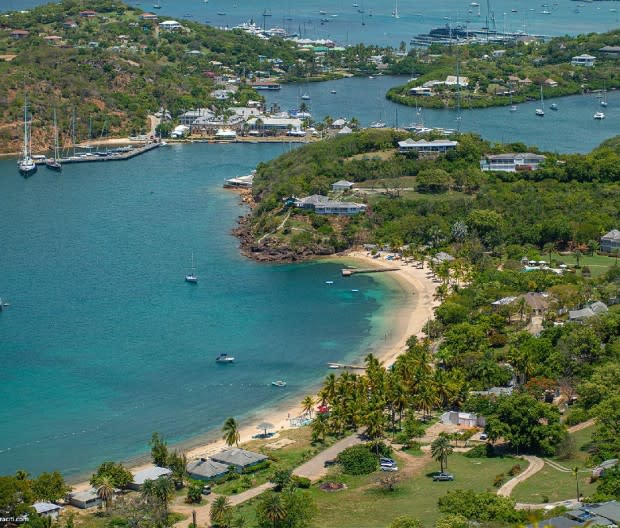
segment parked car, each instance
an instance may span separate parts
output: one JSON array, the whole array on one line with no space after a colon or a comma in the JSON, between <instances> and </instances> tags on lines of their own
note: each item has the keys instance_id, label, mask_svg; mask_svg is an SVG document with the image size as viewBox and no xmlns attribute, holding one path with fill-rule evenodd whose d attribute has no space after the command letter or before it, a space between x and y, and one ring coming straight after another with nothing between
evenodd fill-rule
<instances>
[{"instance_id":1,"label":"parked car","mask_svg":"<svg viewBox=\"0 0 620 528\"><path fill-rule=\"evenodd\" d=\"M479 438L481 439L479 440L487 440L488 438L488 434L483 432L484 433L481 433Z\"/></svg>"},{"instance_id":2,"label":"parked car","mask_svg":"<svg viewBox=\"0 0 620 528\"><path fill-rule=\"evenodd\" d=\"M205 485L202 490L202 494L204 495L208 495L211 494L212 491L210 486L209 485Z\"/></svg>"},{"instance_id":3,"label":"parked car","mask_svg":"<svg viewBox=\"0 0 620 528\"><path fill-rule=\"evenodd\" d=\"M334 465L338 462L334 459L329 459L331 460L325 460L324 465L324 467L329 467Z\"/></svg>"},{"instance_id":4,"label":"parked car","mask_svg":"<svg viewBox=\"0 0 620 528\"><path fill-rule=\"evenodd\" d=\"M390 458L387 458L383 457L381 458L380 459L380 465L383 466L395 466L396 464L394 460Z\"/></svg>"},{"instance_id":5,"label":"parked car","mask_svg":"<svg viewBox=\"0 0 620 528\"><path fill-rule=\"evenodd\" d=\"M394 472L398 471L398 467L395 465L381 465L380 468L381 471L389 471Z\"/></svg>"},{"instance_id":6,"label":"parked car","mask_svg":"<svg viewBox=\"0 0 620 528\"><path fill-rule=\"evenodd\" d=\"M433 481L453 481L455 477L451 474L447 473L438 473L433 476Z\"/></svg>"}]
</instances>

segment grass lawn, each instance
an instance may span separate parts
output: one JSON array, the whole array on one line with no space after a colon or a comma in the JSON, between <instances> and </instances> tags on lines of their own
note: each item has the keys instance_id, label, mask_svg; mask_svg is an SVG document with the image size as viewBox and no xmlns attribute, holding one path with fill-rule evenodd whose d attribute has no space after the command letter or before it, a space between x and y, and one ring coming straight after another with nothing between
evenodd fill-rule
<instances>
[{"instance_id":1,"label":"grass lawn","mask_svg":"<svg viewBox=\"0 0 620 528\"><path fill-rule=\"evenodd\" d=\"M344 482L349 489L337 492L325 492L314 486L309 490L317 505L317 513L311 526L325 528L374 528L387 526L397 515L408 515L421 519L427 526L435 521L439 515L437 508L437 499L451 490L472 489L479 491L490 490L495 491L492 485L496 474L505 473L517 462L524 468L528 463L510 457L489 459L470 459L456 452L449 458L448 471L455 475L455 482L433 482L431 477L439 468L436 462L430 461L425 465L422 471L398 484L395 491L384 491L377 483L380 472L364 476L353 476L341 475L337 469L332 477L325 479ZM249 520L254 518L254 504L250 503L241 509L243 515ZM402 470L403 462L395 452L394 457Z\"/></svg>"},{"instance_id":2,"label":"grass lawn","mask_svg":"<svg viewBox=\"0 0 620 528\"><path fill-rule=\"evenodd\" d=\"M581 267L586 266L590 268L592 276L596 277L606 272L610 267L614 266L616 262L615 258L595 254L594 256L587 255L583 255L579 258ZM574 255L560 255L556 253L551 253L552 260L557 260L558 264L564 263L571 267L576 265L576 259ZM546 260L549 258L548 253L540 256ZM579 275L581 270L576 270Z\"/></svg>"},{"instance_id":3,"label":"grass lawn","mask_svg":"<svg viewBox=\"0 0 620 528\"><path fill-rule=\"evenodd\" d=\"M213 491L220 494L231 495L265 483L275 469L293 469L335 442L335 439L327 438L324 444L311 445L311 430L309 426L295 429L281 431L277 439L254 440L244 444L243 448L252 451L263 453L271 459L272 463L270 467L247 475L243 475L237 479L213 486ZM264 447L268 444L287 438L295 442L283 448L274 450Z\"/></svg>"},{"instance_id":4,"label":"grass lawn","mask_svg":"<svg viewBox=\"0 0 620 528\"><path fill-rule=\"evenodd\" d=\"M576 482L572 472L561 472L546 464L544 468L534 476L517 486L512 493L512 497L519 502L536 503L552 502L576 498ZM590 442L594 427L590 427L572 434L576 448L575 452L570 458L561 460L556 458L551 458L563 467L572 468L576 466L583 468L579 475L579 483L580 491L583 496L590 496L595 492L597 484L589 484L590 470L585 468L588 455L584 448Z\"/></svg>"}]
</instances>

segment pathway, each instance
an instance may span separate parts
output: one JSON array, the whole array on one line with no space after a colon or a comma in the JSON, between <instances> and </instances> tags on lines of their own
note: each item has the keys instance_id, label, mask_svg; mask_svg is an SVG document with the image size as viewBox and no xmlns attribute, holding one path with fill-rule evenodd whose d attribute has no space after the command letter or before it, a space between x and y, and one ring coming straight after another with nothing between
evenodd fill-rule
<instances>
[{"instance_id":1,"label":"pathway","mask_svg":"<svg viewBox=\"0 0 620 528\"><path fill-rule=\"evenodd\" d=\"M326 461L335 459L340 452L349 447L362 443L362 440L359 434L353 434L337 442L294 470L292 474L315 481L327 474L327 468L324 466Z\"/></svg>"},{"instance_id":2,"label":"pathway","mask_svg":"<svg viewBox=\"0 0 620 528\"><path fill-rule=\"evenodd\" d=\"M571 434L589 427L594 425L595 423L595 419L590 419L586 421L575 425L568 428L568 432L571 433Z\"/></svg>"},{"instance_id":3,"label":"pathway","mask_svg":"<svg viewBox=\"0 0 620 528\"><path fill-rule=\"evenodd\" d=\"M543 460L537 457L528 455L523 455L522 458L528 461L529 465L525 470L501 486L497 491L497 495L508 497L510 496L514 488L519 484L532 476L541 470L544 466Z\"/></svg>"}]
</instances>

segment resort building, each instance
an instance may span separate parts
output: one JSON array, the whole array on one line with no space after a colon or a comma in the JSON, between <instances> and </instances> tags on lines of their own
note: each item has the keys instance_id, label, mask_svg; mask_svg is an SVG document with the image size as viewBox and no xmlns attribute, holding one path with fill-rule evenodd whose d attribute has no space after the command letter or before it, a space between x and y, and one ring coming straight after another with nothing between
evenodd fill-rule
<instances>
[{"instance_id":1,"label":"resort building","mask_svg":"<svg viewBox=\"0 0 620 528\"><path fill-rule=\"evenodd\" d=\"M596 57L588 54L583 54L576 56L572 57L571 64L572 65L576 66L593 67L595 64Z\"/></svg>"},{"instance_id":2,"label":"resort building","mask_svg":"<svg viewBox=\"0 0 620 528\"><path fill-rule=\"evenodd\" d=\"M191 126L199 118L208 118L210 119L214 117L214 113L210 109L206 108L198 108L187 111L179 116L179 123L182 125Z\"/></svg>"},{"instance_id":3,"label":"resort building","mask_svg":"<svg viewBox=\"0 0 620 528\"><path fill-rule=\"evenodd\" d=\"M186 467L187 472L190 478L196 480L207 481L224 476L229 471L229 466L223 463L217 462L210 459L200 458L200 459L189 462Z\"/></svg>"},{"instance_id":4,"label":"resort building","mask_svg":"<svg viewBox=\"0 0 620 528\"><path fill-rule=\"evenodd\" d=\"M236 140L237 135L235 131L230 129L218 129L215 135L215 138L219 140L228 141L232 141Z\"/></svg>"},{"instance_id":5,"label":"resort building","mask_svg":"<svg viewBox=\"0 0 620 528\"><path fill-rule=\"evenodd\" d=\"M267 131L286 131L290 129L295 130L300 130L302 126L302 121L298 118L272 117L265 117L263 118L253 118L247 121L248 124L251 129L259 129Z\"/></svg>"},{"instance_id":6,"label":"resort building","mask_svg":"<svg viewBox=\"0 0 620 528\"><path fill-rule=\"evenodd\" d=\"M346 126L342 127L337 133L339 135L347 135L352 133L353 131L350 127Z\"/></svg>"},{"instance_id":7,"label":"resort building","mask_svg":"<svg viewBox=\"0 0 620 528\"><path fill-rule=\"evenodd\" d=\"M172 471L170 469L157 466L151 466L133 473L133 480L129 483L127 487L133 490L139 491L147 480L156 480L162 477L168 477L172 475Z\"/></svg>"},{"instance_id":8,"label":"resort building","mask_svg":"<svg viewBox=\"0 0 620 528\"><path fill-rule=\"evenodd\" d=\"M47 502L35 502L32 506L40 516L49 517L53 520L57 520L62 509L59 505Z\"/></svg>"},{"instance_id":9,"label":"resort building","mask_svg":"<svg viewBox=\"0 0 620 528\"><path fill-rule=\"evenodd\" d=\"M102 500L94 489L84 491L72 493L68 495L69 503L74 506L81 509L87 509L91 508L96 507L102 504Z\"/></svg>"},{"instance_id":10,"label":"resort building","mask_svg":"<svg viewBox=\"0 0 620 528\"><path fill-rule=\"evenodd\" d=\"M513 172L527 170L537 170L540 164L545 161L546 156L530 153L506 153L508 154L486 155L480 162L480 168L484 171L498 171Z\"/></svg>"},{"instance_id":11,"label":"resort building","mask_svg":"<svg viewBox=\"0 0 620 528\"><path fill-rule=\"evenodd\" d=\"M416 141L410 138L406 140L398 142L399 152L402 153L416 152L419 154L440 154L455 149L458 144L458 141L448 140L436 140L428 141L423 139Z\"/></svg>"},{"instance_id":12,"label":"resort building","mask_svg":"<svg viewBox=\"0 0 620 528\"><path fill-rule=\"evenodd\" d=\"M221 451L210 458L214 461L229 466L235 466L238 471L251 467L265 461L268 457L262 454L249 451L239 448L230 448Z\"/></svg>"},{"instance_id":13,"label":"resort building","mask_svg":"<svg viewBox=\"0 0 620 528\"><path fill-rule=\"evenodd\" d=\"M620 230L616 229L613 229L600 238L600 252L612 254L610 253L620 252Z\"/></svg>"},{"instance_id":14,"label":"resort building","mask_svg":"<svg viewBox=\"0 0 620 528\"><path fill-rule=\"evenodd\" d=\"M354 183L344 180L340 180L332 184L332 190L335 191L345 191L349 190L353 187Z\"/></svg>"},{"instance_id":15,"label":"resort building","mask_svg":"<svg viewBox=\"0 0 620 528\"><path fill-rule=\"evenodd\" d=\"M598 51L605 56L611 58L619 57L620 55L620 46L605 46L601 48L600 47Z\"/></svg>"},{"instance_id":16,"label":"resort building","mask_svg":"<svg viewBox=\"0 0 620 528\"><path fill-rule=\"evenodd\" d=\"M315 213L325 215L329 214L338 215L354 215L365 211L368 207L364 204L360 204L352 202L342 202L330 200L327 196L319 195L312 195L308 197L299 199L294 199L291 203L296 207L304 209L313 210Z\"/></svg>"},{"instance_id":17,"label":"resort building","mask_svg":"<svg viewBox=\"0 0 620 528\"><path fill-rule=\"evenodd\" d=\"M223 187L225 188L252 189L253 180L256 173L255 169L251 174L250 174L245 176L230 178L225 180Z\"/></svg>"},{"instance_id":18,"label":"resort building","mask_svg":"<svg viewBox=\"0 0 620 528\"><path fill-rule=\"evenodd\" d=\"M174 20L169 20L159 23L159 26L160 30L167 31L179 31L183 29L183 26L178 22Z\"/></svg>"}]
</instances>

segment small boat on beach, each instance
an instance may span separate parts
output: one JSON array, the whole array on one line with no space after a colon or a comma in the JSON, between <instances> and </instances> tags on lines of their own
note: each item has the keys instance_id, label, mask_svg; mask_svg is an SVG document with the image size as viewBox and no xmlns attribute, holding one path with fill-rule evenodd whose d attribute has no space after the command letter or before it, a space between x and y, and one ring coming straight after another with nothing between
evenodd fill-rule
<instances>
[{"instance_id":1,"label":"small boat on beach","mask_svg":"<svg viewBox=\"0 0 620 528\"><path fill-rule=\"evenodd\" d=\"M272 386L280 387L284 387L286 386L286 382L282 380L275 380L277 381L272 381Z\"/></svg>"},{"instance_id":2,"label":"small boat on beach","mask_svg":"<svg viewBox=\"0 0 620 528\"><path fill-rule=\"evenodd\" d=\"M225 353L221 353L216 359L217 364L218 363L227 364L233 363L235 360L235 358Z\"/></svg>"}]
</instances>

